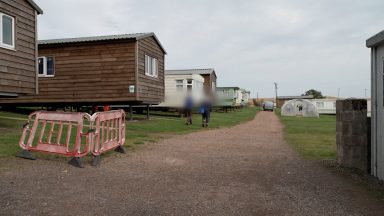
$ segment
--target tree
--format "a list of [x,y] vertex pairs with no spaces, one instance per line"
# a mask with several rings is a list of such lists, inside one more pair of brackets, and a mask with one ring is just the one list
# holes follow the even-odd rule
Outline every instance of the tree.
[[311,89],[307,91],[303,94],[301,95],[303,96],[307,96],[311,95],[316,99],[320,99],[324,98],[324,97],[321,92],[322,91],[318,91],[314,89]]

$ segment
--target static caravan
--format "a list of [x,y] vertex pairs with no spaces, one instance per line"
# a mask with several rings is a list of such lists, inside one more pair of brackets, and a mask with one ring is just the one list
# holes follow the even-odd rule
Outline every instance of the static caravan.
[[164,101],[165,90],[164,85],[164,59],[166,52],[154,33],[139,33],[135,34],[129,34],[105,36],[44,40],[39,41],[38,74],[38,95],[25,95],[10,99],[0,99],[0,104],[37,105],[49,105],[53,106],[70,105],[108,105],[112,104],[123,105],[147,105],[158,104]]
[[242,100],[241,105],[243,106],[247,106],[249,102],[250,98],[250,91],[248,91],[244,89],[242,89]]
[[12,98],[24,95],[34,95],[37,91],[37,36],[37,16],[44,12],[31,0],[19,0],[15,1],[7,0],[0,0],[0,98]]
[[384,108],[383,104],[384,92],[384,81],[383,77],[384,71],[384,30],[370,38],[366,42],[366,46],[371,49],[371,97],[372,95],[370,106],[371,104],[371,170],[371,174],[380,179],[384,181],[384,137],[383,133],[384,129]]
[[203,87],[204,79],[201,75],[197,74],[167,74],[166,70],[165,79],[165,101],[159,105],[159,107],[182,108],[184,104],[186,96],[190,94],[196,103],[200,103],[203,99],[204,95],[204,91]]
[[336,99],[314,99],[310,100],[316,107],[319,114],[336,114]]
[[243,101],[243,91],[245,90],[238,88],[240,89],[235,90],[235,105],[236,107],[240,107],[242,105]]
[[197,74],[201,75],[204,79],[204,91],[207,95],[211,96],[215,95],[215,93],[217,85],[217,78],[216,73],[214,69],[183,69],[181,70],[166,70],[166,74],[169,75],[174,74],[178,75],[183,74]]
[[236,105],[236,101],[237,101],[239,87],[217,87],[216,92],[216,99],[215,106],[222,107],[233,107]]

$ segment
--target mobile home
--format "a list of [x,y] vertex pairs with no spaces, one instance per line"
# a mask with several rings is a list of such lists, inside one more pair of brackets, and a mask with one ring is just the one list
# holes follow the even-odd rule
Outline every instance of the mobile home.
[[222,107],[233,107],[236,105],[236,101],[237,101],[239,87],[217,87],[216,92],[216,101],[215,106]]
[[247,106],[249,102],[250,98],[250,91],[248,91],[244,89],[242,89],[242,100],[241,105],[243,106]]
[[107,105],[111,104],[126,105],[147,105],[158,104],[164,101],[164,59],[166,52],[154,33],[137,33],[131,34],[75,38],[44,40],[39,41],[38,74],[38,90],[37,95],[21,95],[15,98],[0,100],[0,104],[39,105]]
[[32,95],[36,94],[38,85],[37,74],[37,16],[43,13],[40,7],[31,0],[20,0],[16,1],[6,0],[0,0],[0,98],[11,98],[23,95]]
[[204,84],[203,82],[204,87],[204,91],[207,95],[211,96],[215,95],[215,93],[217,85],[217,76],[215,70],[210,68],[211,69],[192,69],[172,70],[166,70],[166,74],[168,75],[177,74],[175,75],[186,74],[197,74],[201,75],[204,79]]
[[336,114],[336,99],[314,99],[310,100],[316,107],[319,114]]
[[168,75],[166,71],[165,80],[165,101],[158,106],[160,107],[181,108],[184,104],[185,99],[188,94],[192,97],[197,104],[203,100],[204,95],[204,91],[203,87],[204,79],[201,75],[197,74],[169,74]]

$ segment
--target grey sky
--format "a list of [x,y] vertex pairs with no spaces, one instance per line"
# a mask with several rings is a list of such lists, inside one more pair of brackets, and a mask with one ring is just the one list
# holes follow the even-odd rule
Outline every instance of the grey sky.
[[166,69],[199,68],[213,67],[218,72],[218,86],[238,86],[251,90],[254,98],[258,91],[260,97],[274,96],[273,82],[279,83],[279,95],[298,95],[311,88],[319,89],[325,95],[337,96],[338,87],[342,97],[363,97],[365,88],[370,89],[370,50],[364,46],[366,39],[384,29],[383,0],[200,0],[62,0],[58,1],[46,0],[35,0],[44,11],[44,15],[39,17],[39,38],[44,39],[114,34],[144,32],[155,32],[167,51],[166,62]]

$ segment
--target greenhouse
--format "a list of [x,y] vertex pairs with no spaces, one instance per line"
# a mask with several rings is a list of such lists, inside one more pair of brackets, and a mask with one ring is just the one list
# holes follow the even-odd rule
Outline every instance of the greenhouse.
[[319,117],[319,114],[317,109],[315,105],[308,100],[302,99],[295,99],[286,102],[281,109],[281,115],[284,116],[293,116],[312,117]]

